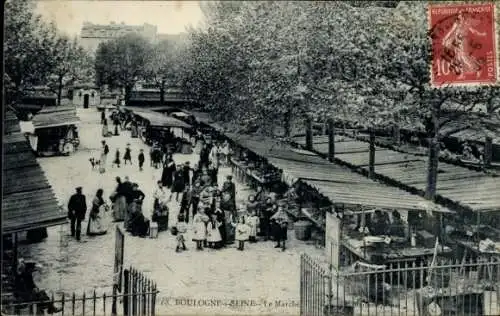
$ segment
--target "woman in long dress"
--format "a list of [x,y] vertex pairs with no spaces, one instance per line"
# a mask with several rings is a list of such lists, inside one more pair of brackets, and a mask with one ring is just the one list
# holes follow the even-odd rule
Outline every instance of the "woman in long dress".
[[102,132],[102,137],[108,137],[108,123],[106,117],[103,121]]
[[121,181],[120,177],[116,178],[117,183],[117,187],[113,196],[113,215],[114,221],[123,221],[125,217],[126,209],[127,211],[127,206],[123,183]]
[[98,189],[95,197],[93,201],[91,210],[89,215],[89,219],[87,229],[87,235],[92,236],[103,235],[107,233],[107,229],[104,220],[105,212],[107,212],[108,208],[104,201],[103,196],[103,189]]

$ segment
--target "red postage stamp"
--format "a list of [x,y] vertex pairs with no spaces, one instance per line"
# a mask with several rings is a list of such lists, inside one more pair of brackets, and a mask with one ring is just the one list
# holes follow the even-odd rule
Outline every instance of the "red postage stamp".
[[479,4],[470,3],[471,4],[429,5],[428,14],[432,51],[431,83],[433,86],[493,84],[497,83],[498,73],[495,20],[495,3]]

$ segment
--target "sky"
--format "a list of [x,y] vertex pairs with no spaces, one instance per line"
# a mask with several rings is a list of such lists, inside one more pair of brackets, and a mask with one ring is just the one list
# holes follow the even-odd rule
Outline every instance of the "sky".
[[94,24],[108,24],[113,21],[117,24],[123,22],[130,25],[141,25],[146,23],[158,26],[158,33],[175,34],[184,32],[186,26],[191,25],[195,26],[204,19],[198,1],[116,1],[90,0],[84,1],[62,0],[37,0],[36,11],[49,22],[55,21],[59,29],[69,35],[74,36],[78,36],[84,21],[88,21]]

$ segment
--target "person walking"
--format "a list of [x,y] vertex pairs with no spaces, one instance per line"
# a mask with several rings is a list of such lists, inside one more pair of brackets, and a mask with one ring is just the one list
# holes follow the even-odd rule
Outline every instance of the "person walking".
[[161,180],[164,187],[170,188],[172,187],[173,179],[173,174],[176,170],[175,163],[171,155],[168,155],[166,161],[164,165]]
[[76,241],[80,241],[81,235],[81,224],[85,217],[86,209],[87,211],[86,197],[82,193],[82,186],[76,188],[76,193],[71,196],[68,205],[68,217],[71,222],[71,233],[72,237],[76,237]]
[[116,149],[115,155],[115,159],[113,161],[112,166],[116,166],[115,165],[119,168],[120,168],[120,162],[121,164],[120,157],[120,153],[119,149]]
[[119,136],[119,131],[118,127],[120,124],[119,116],[118,112],[116,113],[115,113],[113,118],[114,130],[114,134],[115,136]]
[[109,130],[108,129],[108,121],[105,117],[103,121],[102,132],[102,137],[108,137]]
[[140,149],[140,154],[139,152],[138,158],[139,170],[142,171],[143,171],[143,166],[145,161],[145,157],[144,154],[143,149]]
[[105,118],[106,120],[106,115],[105,113],[106,109],[103,109],[101,112],[101,124],[104,124]]
[[191,178],[190,176],[191,172],[190,162],[188,161],[186,161],[182,169],[183,174],[184,182],[186,186],[190,186],[190,182]]
[[131,144],[127,143],[127,147],[126,147],[124,156],[123,158],[125,166],[127,164],[127,160],[132,166],[131,154],[131,150],[130,145]]
[[104,219],[105,215],[104,213],[109,209],[104,200],[103,195],[103,189],[98,189],[92,203],[92,207],[90,212],[89,217],[87,228],[87,233],[86,231],[87,236],[97,236],[106,234],[107,232],[106,224]]
[[102,143],[102,149],[100,159],[100,173],[104,173],[107,161],[107,156],[109,152],[109,147],[104,140],[100,143]]

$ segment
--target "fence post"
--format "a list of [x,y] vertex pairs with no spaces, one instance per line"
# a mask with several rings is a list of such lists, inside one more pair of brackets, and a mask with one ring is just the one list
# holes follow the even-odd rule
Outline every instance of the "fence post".
[[85,315],[85,303],[86,301],[85,292],[83,292],[82,301],[82,306],[83,304],[82,309],[82,315]]
[[123,295],[124,293],[123,302],[123,308],[124,316],[129,316],[129,280],[129,271],[130,270],[126,269],[124,271],[124,290]]
[[147,293],[146,295],[147,290],[146,283],[146,279],[144,275],[143,274],[142,285],[142,289],[143,293],[142,298],[142,315],[146,315],[147,307],[146,308],[147,297]]
[[63,291],[61,301],[62,316],[64,316],[65,304],[65,295]]
[[75,294],[73,291],[72,298],[72,316],[76,315],[75,314],[75,302],[76,304],[75,300],[76,300]]
[[136,303],[136,287],[137,277],[135,269],[132,269],[132,315],[135,316],[137,315],[136,310],[137,312]]
[[155,314],[155,308],[156,300],[157,290],[156,283],[153,283],[153,289],[152,306],[152,314],[150,315],[154,316]]
[[106,295],[104,292],[103,297],[103,314],[106,315]]
[[93,295],[93,316],[97,315],[96,314],[96,292],[94,288]]

